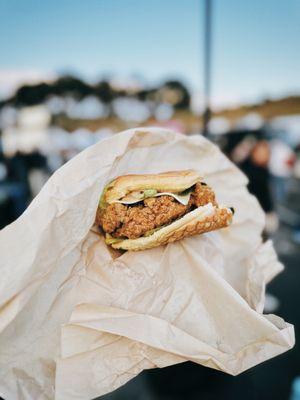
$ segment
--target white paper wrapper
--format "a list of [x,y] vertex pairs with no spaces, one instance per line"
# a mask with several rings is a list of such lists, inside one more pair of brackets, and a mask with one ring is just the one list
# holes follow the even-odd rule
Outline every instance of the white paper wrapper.
[[[144,369],[170,365],[188,360],[235,375],[292,347],[294,343],[294,328],[278,317],[262,315],[265,284],[282,269],[270,242],[262,244],[260,235],[264,224],[264,215],[255,198],[247,193],[245,176],[212,144],[202,137],[187,137],[166,130],[145,128],[127,131],[98,143],[78,155],[55,173],[22,216],[0,233],[1,274],[0,287],[0,395],[6,399],[62,400],[91,399],[116,389]],[[101,238],[92,228],[100,195],[105,184],[116,176],[129,173],[151,173],[195,168],[214,189],[219,203],[235,208],[234,222],[228,229],[188,238],[166,246],[140,252],[127,252],[115,260]]]

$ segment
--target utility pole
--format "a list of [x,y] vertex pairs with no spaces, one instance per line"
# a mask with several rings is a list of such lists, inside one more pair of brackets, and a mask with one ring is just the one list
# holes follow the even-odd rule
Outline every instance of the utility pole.
[[211,59],[212,37],[212,12],[213,0],[205,0],[204,27],[204,103],[203,126],[203,135],[208,137],[209,131],[209,127],[208,127],[211,116],[210,102],[211,90]]

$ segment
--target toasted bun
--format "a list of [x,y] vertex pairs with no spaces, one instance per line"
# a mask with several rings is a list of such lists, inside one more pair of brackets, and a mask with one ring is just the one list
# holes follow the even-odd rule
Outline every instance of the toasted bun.
[[125,175],[117,178],[110,184],[105,194],[105,200],[107,203],[111,203],[122,198],[132,191],[151,189],[155,189],[158,191],[167,191],[177,193],[189,188],[197,182],[201,180],[201,178],[197,172],[192,170],[184,170],[182,171],[165,172],[158,174]]
[[230,208],[218,208],[209,203],[206,205],[198,208],[188,213],[181,218],[175,221],[169,225],[157,231],[150,236],[146,237],[142,237],[135,239],[127,239],[112,245],[115,249],[120,249],[134,251],[143,250],[155,247],[179,240],[192,235],[199,234],[222,228],[228,226],[231,222],[233,213]]

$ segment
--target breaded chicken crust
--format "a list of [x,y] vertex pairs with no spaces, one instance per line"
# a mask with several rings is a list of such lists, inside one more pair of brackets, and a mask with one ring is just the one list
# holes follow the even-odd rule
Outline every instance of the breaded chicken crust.
[[157,197],[148,198],[134,206],[130,206],[117,203],[109,204],[105,210],[99,210],[96,219],[96,223],[102,226],[102,229],[115,237],[119,237],[133,239],[143,236],[147,232],[159,227],[170,223],[182,216],[194,208],[210,203],[216,205],[215,197],[214,193],[210,187],[199,182],[195,186],[190,198],[188,205],[183,205],[176,200],[171,196],[166,195]]

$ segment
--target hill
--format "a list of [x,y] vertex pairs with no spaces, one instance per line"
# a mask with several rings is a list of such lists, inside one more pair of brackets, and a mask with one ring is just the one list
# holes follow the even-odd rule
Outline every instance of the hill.
[[268,120],[277,116],[300,114],[300,96],[291,96],[272,100],[266,100],[263,102],[257,104],[240,106],[238,107],[225,109],[217,112],[212,113],[214,116],[223,117],[227,118],[229,121],[233,122],[242,117],[250,113],[254,112],[260,114],[264,119]]

